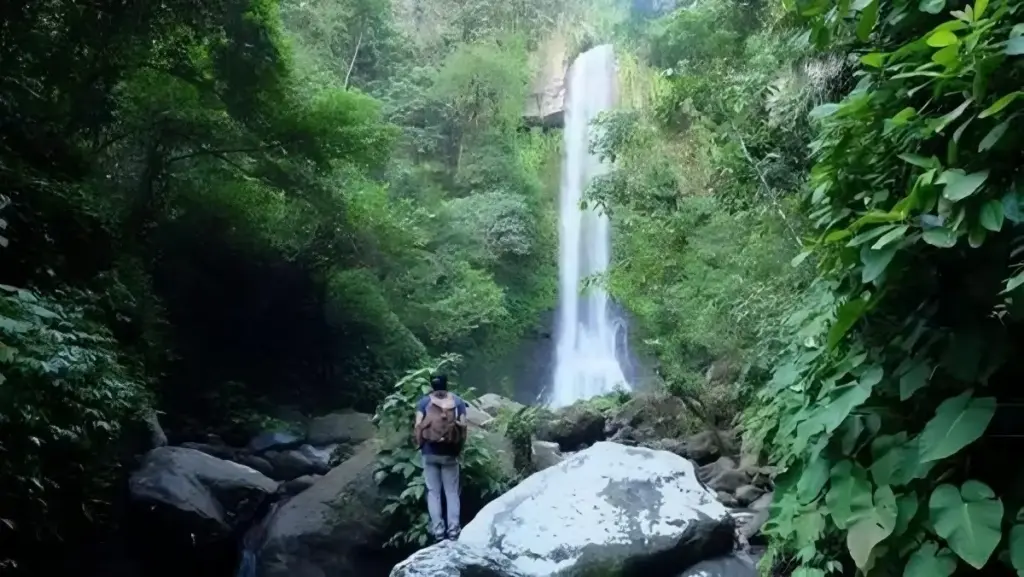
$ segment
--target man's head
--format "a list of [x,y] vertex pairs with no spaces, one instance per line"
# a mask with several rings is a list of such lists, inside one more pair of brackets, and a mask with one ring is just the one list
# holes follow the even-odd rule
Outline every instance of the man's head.
[[439,374],[431,377],[431,386],[434,391],[446,391],[448,384],[447,376],[444,374]]

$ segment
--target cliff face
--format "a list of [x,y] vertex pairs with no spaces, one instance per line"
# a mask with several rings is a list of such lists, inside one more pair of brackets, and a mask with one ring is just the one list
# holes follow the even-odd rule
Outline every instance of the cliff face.
[[567,46],[565,39],[559,36],[554,36],[540,46],[536,55],[539,64],[537,73],[531,86],[531,90],[524,107],[523,117],[528,126],[539,126],[549,128],[563,128],[563,122],[566,72],[569,66]]

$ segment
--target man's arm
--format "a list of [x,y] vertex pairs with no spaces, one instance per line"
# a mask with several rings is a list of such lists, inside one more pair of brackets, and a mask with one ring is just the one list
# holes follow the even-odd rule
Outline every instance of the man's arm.
[[425,417],[426,403],[425,404],[426,399],[424,398],[417,402],[414,425],[419,427],[419,425]]
[[467,407],[465,401],[460,398],[456,404],[456,420],[457,424],[463,427],[467,427]]

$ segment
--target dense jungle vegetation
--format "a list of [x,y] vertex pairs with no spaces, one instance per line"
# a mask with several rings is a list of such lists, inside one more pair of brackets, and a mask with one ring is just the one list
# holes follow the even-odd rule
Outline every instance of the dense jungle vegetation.
[[[668,386],[682,394],[704,398],[706,407],[746,406],[741,422],[747,451],[759,451],[781,470],[767,532],[773,540],[762,569],[805,577],[839,574],[946,576],[983,569],[986,574],[1024,574],[1024,509],[1020,467],[1007,458],[1020,450],[1019,369],[1011,360],[1020,343],[1021,223],[1019,120],[1024,29],[1019,1],[802,0],[756,3],[710,0],[652,22],[631,43],[633,58],[623,69],[628,108],[608,116],[597,150],[617,162],[617,169],[591,190],[591,198],[613,211],[618,262],[605,281],[636,318],[648,342],[659,354]],[[732,367],[731,388],[714,385]],[[705,380],[693,374],[711,365]]]
[[1018,0],[707,0],[673,8],[658,2],[327,0],[224,0],[212,3],[51,0],[13,3],[0,26],[0,283],[0,567],[30,566],[38,550],[116,524],[116,488],[138,424],[157,410],[170,435],[210,433],[241,437],[292,414],[348,407],[373,412],[403,375],[457,354],[478,371],[477,389],[511,393],[499,369],[522,340],[545,330],[543,316],[555,306],[556,198],[560,134],[525,126],[520,116],[543,42],[559,36],[573,55],[595,42],[614,41],[619,58],[621,109],[601,119],[602,136],[592,145],[614,168],[589,189],[587,202],[612,213],[616,263],[602,281],[631,314],[639,346],[656,357],[667,389],[696,401],[712,424],[740,423],[745,447],[780,467],[764,568],[802,577],[863,574],[944,577],[959,573],[1024,574],[1024,518],[1016,392],[1022,265],[1019,122],[1024,28]]
[[470,366],[497,366],[554,305],[556,237],[551,182],[557,182],[558,135],[524,128],[520,118],[532,75],[532,49],[562,21],[546,2],[403,2],[372,0],[163,2],[15,2],[0,25],[0,173],[2,177],[0,329],[0,496],[0,564],[14,564],[34,546],[74,540],[112,520],[115,489],[135,428],[156,410],[172,438],[215,432],[241,441],[268,422],[347,406],[371,413],[401,375],[438,354],[459,353]]

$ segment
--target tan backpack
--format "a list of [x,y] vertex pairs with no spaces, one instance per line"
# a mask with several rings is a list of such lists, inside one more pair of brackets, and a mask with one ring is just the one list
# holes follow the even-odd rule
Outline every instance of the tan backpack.
[[456,405],[454,396],[449,393],[442,396],[434,393],[429,395],[424,417],[417,428],[416,442],[421,446],[428,442],[432,444],[443,445],[447,444],[461,446],[464,440],[464,430],[457,422]]

